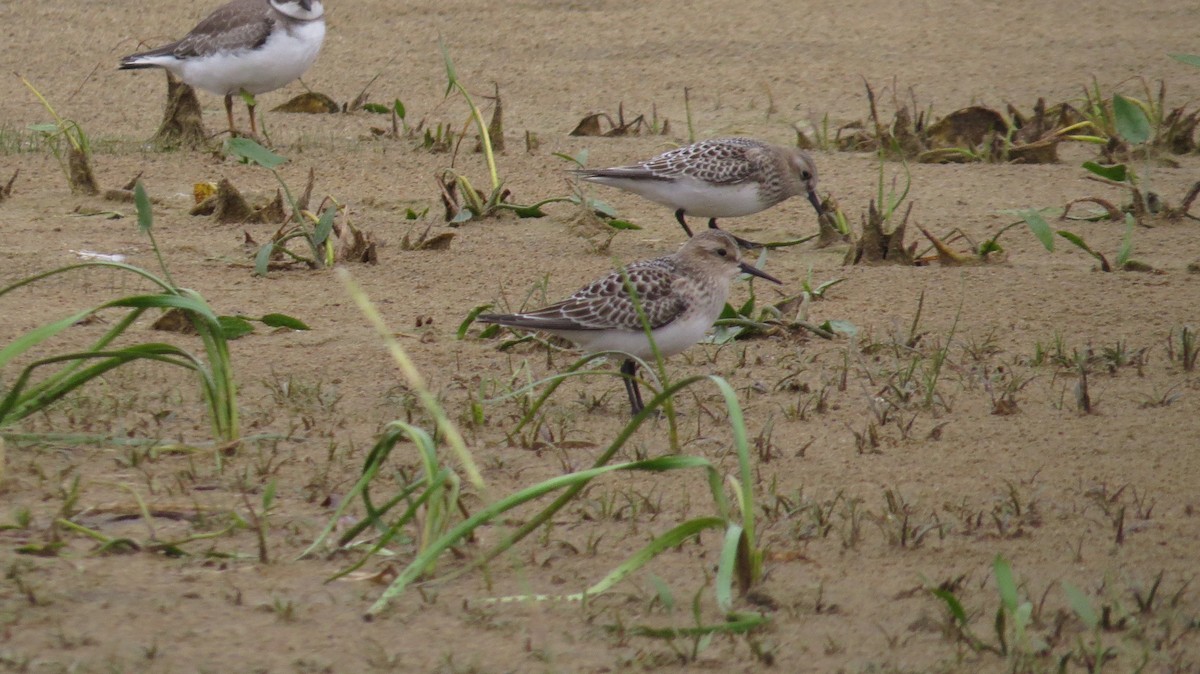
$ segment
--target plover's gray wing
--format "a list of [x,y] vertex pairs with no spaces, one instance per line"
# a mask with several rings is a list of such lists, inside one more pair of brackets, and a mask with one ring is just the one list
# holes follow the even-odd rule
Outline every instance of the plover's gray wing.
[[123,57],[120,68],[126,69],[142,67],[152,67],[159,64],[145,61],[152,58],[169,56],[182,60],[207,56],[216,53],[255,49],[264,45],[274,27],[274,19],[255,4],[238,2],[225,5],[219,8],[199,23],[182,39],[155,49]]
[[[641,331],[642,325],[622,274],[616,270],[608,275],[586,286],[565,300],[531,312],[506,315],[482,315],[478,320],[532,330],[571,331],[619,329]],[[673,263],[665,257],[633,263],[626,270],[630,284],[634,289],[651,328],[659,328],[672,322],[688,309],[686,297],[676,291],[675,285],[678,275]]]

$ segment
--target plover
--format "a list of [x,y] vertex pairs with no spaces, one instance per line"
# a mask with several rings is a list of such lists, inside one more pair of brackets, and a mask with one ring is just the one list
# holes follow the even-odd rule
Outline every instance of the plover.
[[[232,109],[234,96],[244,92],[255,95],[275,90],[300,77],[315,61],[325,36],[324,10],[321,0],[234,0],[217,9],[180,40],[155,49],[126,56],[121,59],[119,69],[165,68],[190,85],[223,96],[231,135],[236,135]],[[252,134],[257,134],[253,103],[247,103]]]
[[[586,352],[618,351],[647,361],[653,357],[653,351],[624,280],[635,290],[655,343],[664,357],[680,353],[700,340],[719,316],[727,300],[732,279],[742,272],[779,284],[778,279],[742,261],[736,238],[718,229],[704,231],[691,238],[675,254],[631,263],[622,270],[616,270],[586,286],[565,300],[529,313],[480,315],[478,321],[545,332],[570,340]],[[627,357],[621,367],[632,412],[636,414],[644,408],[636,379],[637,361]]]
[[[688,235],[693,235],[684,216],[709,217],[709,228],[717,228],[716,219],[749,215],[760,212],[796,195],[805,194],[820,216],[823,207],[816,193],[817,171],[812,157],[798,148],[773,145],[749,138],[725,138],[707,140],[670,151],[633,165],[600,169],[579,169],[574,172],[585,180],[622,189],[674,209],[676,218]],[[739,244],[750,244],[738,238]]]

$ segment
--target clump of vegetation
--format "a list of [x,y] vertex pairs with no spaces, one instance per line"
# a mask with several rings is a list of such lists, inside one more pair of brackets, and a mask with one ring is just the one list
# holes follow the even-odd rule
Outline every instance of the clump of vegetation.
[[[338,261],[348,261],[372,263],[377,261],[376,245],[372,234],[359,230],[348,222],[335,222],[341,207],[328,196],[318,207],[319,215],[308,210],[315,181],[315,174],[311,169],[305,191],[297,198],[276,169],[288,160],[264,148],[253,140],[245,138],[233,138],[226,141],[226,151],[243,161],[256,164],[269,170],[279,183],[282,194],[291,208],[290,214],[279,218],[283,223],[268,242],[258,247],[255,257],[255,275],[265,275],[271,269],[288,269],[300,264],[312,269],[331,266]],[[258,211],[241,210],[232,216],[238,222],[237,216],[245,213],[246,217],[273,218],[283,214],[281,203]],[[297,252],[287,245],[292,241],[300,241],[307,245],[307,252]],[[255,245],[252,239],[247,235],[248,244]]]
[[861,235],[853,240],[843,260],[844,265],[880,263],[891,263],[905,265],[915,265],[915,243],[905,247],[904,240],[907,225],[912,208],[912,201],[908,205],[902,217],[898,217],[899,208],[907,198],[911,184],[910,176],[905,166],[905,186],[898,192],[895,181],[885,195],[883,166],[881,162],[879,169],[877,198],[870,201],[867,213],[862,216]]
[[[150,201],[140,181],[135,187],[139,229],[148,237],[160,264],[162,276],[122,262],[97,260],[66,266],[23,279],[0,290],[2,296],[50,277],[80,269],[113,269],[131,273],[156,285],[160,292],[117,298],[30,330],[0,350],[0,369],[15,364],[32,349],[46,345],[57,335],[83,320],[109,309],[128,310],[92,346],[84,350],[41,357],[26,365],[4,390],[0,403],[0,428],[9,426],[48,407],[68,394],[119,366],[142,360],[163,363],[191,370],[197,375],[210,419],[214,438],[225,443],[236,443],[240,437],[236,391],[227,343],[231,332],[245,334],[246,320],[238,318],[218,316],[197,292],[178,286],[173,280],[153,236]],[[153,309],[176,310],[203,343],[205,356],[201,358],[180,347],[163,343],[148,343],[125,346],[114,345],[145,312]],[[269,315],[259,320],[278,326],[305,329],[303,323],[284,315]],[[52,369],[53,374],[37,379],[34,375]]]
[[[967,106],[934,121],[931,106],[921,109],[910,89],[907,102],[893,93],[894,117],[889,125],[881,119],[874,89],[866,83],[869,112],[868,120],[849,123],[831,132],[827,118],[820,127],[797,129],[798,142],[802,147],[875,152],[883,157],[927,163],[971,162],[1034,163],[1058,163],[1058,146],[1064,142],[1081,142],[1102,146],[1104,161],[1109,164],[1147,156],[1150,149],[1160,149],[1179,155],[1196,151],[1195,131],[1200,124],[1200,110],[1187,111],[1186,107],[1166,108],[1166,85],[1160,82],[1157,97],[1146,84],[1144,99],[1102,95],[1098,83],[1085,90],[1081,101],[1050,104],[1040,97],[1028,115],[1009,104],[1004,112],[981,105]],[[1143,111],[1148,119],[1147,139],[1135,142],[1122,132],[1122,106],[1133,103]]]
[[191,86],[180,80],[169,70],[163,69],[167,83],[167,102],[161,123],[151,140],[154,145],[162,149],[171,149],[180,148],[193,149],[204,147],[208,140],[208,134],[203,124],[202,109],[195,91]]
[[[358,481],[306,555],[322,547],[347,507],[361,498],[367,514],[331,545],[336,550],[349,550],[356,536],[371,529],[384,532],[358,562],[337,575],[351,572],[397,542],[400,531],[410,531],[414,556],[367,612],[368,619],[379,614],[419,579],[428,583],[453,578],[486,565],[553,520],[554,515],[581,498],[589,484],[610,474],[629,471],[658,473],[701,472],[712,496],[712,512],[677,524],[659,534],[597,582],[580,592],[560,595],[528,594],[483,600],[490,602],[533,601],[584,601],[605,592],[661,554],[712,529],[723,532],[715,585],[715,601],[727,621],[702,625],[705,632],[745,632],[766,622],[765,615],[735,611],[733,600],[761,582],[763,553],[756,534],[755,484],[748,438],[736,392],[725,380],[715,376],[695,376],[676,382],[667,381],[660,370],[661,389],[594,460],[593,465],[488,500],[473,513],[466,513],[458,499],[468,485],[485,495],[487,490],[460,433],[403,350],[365,296],[342,271],[352,296],[386,343],[414,393],[461,465],[458,470],[439,454],[429,432],[405,422],[393,422],[372,451]],[[665,410],[674,430],[672,400],[687,388],[712,382],[725,402],[738,468],[727,480],[707,458],[678,454],[627,462],[612,462],[642,424]],[[522,516],[520,524],[478,554],[466,565],[449,572],[438,572],[438,564],[452,549],[461,556],[477,528],[502,524],[513,510],[556,493],[554,501]],[[544,414],[543,408],[563,380],[579,377],[622,375],[583,369],[598,355],[582,358],[565,373],[531,384],[528,389],[544,388],[512,433],[514,437]],[[421,469],[397,490],[391,483],[395,472],[381,470],[402,439],[410,439],[419,453]],[[383,488],[392,493],[382,502],[375,495]],[[486,414],[483,408],[476,408],[475,416]]]
[[971,106],[955,111],[936,121],[932,120],[932,108],[920,109],[911,90],[909,102],[893,95],[894,117],[890,125],[882,122],[873,88],[866,82],[869,111],[869,122],[854,122],[838,128],[831,138],[827,120],[819,129],[808,131],[797,129],[798,141],[802,147],[826,147],[849,151],[873,151],[884,157],[930,163],[967,162],[1052,163],[1057,161],[1057,144],[1069,140],[1095,140],[1078,134],[1089,126],[1087,120],[1067,103],[1050,107],[1040,98],[1030,115],[1025,115],[1010,104],[1006,115],[985,106]]
[[670,122],[666,119],[659,120],[656,106],[652,106],[649,121],[644,114],[638,114],[627,121],[622,101],[618,106],[616,118],[604,112],[590,113],[581,119],[569,135],[576,136],[616,137],[650,135],[670,135]]
[[38,99],[54,119],[54,123],[34,125],[31,129],[39,134],[50,148],[67,178],[72,193],[90,196],[94,196],[100,193],[100,186],[94,175],[91,163],[91,148],[88,136],[76,121],[62,119],[42,94],[26,79],[18,75],[22,82]]
[[1106,272],[1117,270],[1130,271],[1154,271],[1149,266],[1131,259],[1133,248],[1133,235],[1136,223],[1132,215],[1125,214],[1126,232],[1121,245],[1116,254],[1113,263],[1101,252],[1088,245],[1081,235],[1065,230],[1053,230],[1040,213],[1034,210],[1026,210],[1021,213],[1023,219],[1035,236],[1050,253],[1054,251],[1055,235],[1067,240],[1094,258],[1100,265],[1100,270]]

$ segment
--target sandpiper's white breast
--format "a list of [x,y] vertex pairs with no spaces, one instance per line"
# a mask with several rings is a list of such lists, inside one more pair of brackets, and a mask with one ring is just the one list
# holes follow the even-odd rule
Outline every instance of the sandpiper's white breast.
[[621,178],[604,176],[589,178],[589,180],[626,190],[673,209],[684,209],[687,215],[705,218],[718,218],[737,217],[756,213],[764,209],[765,205],[760,196],[758,184],[754,181],[735,184],[718,184],[687,176],[682,176],[670,179],[638,178]]

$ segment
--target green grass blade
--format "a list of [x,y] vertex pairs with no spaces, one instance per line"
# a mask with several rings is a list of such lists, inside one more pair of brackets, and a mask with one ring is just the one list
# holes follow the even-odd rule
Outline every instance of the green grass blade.
[[1072,609],[1084,624],[1091,630],[1095,630],[1099,623],[1099,619],[1092,604],[1086,595],[1079,589],[1068,582],[1062,581],[1062,587]]
[[401,594],[409,585],[420,577],[425,569],[445,551],[475,529],[516,507],[557,490],[577,486],[581,488],[596,477],[616,471],[647,470],[655,472],[700,466],[712,471],[711,463],[701,457],[671,456],[644,461],[603,466],[584,470],[550,479],[521,490],[486,506],[448,531],[444,535],[415,557],[411,563],[401,572],[368,610],[367,616],[371,617],[384,610],[390,601]]
[[743,533],[743,528],[735,524],[730,524],[726,529],[715,584],[715,593],[718,606],[723,612],[727,613],[731,611],[733,605],[732,582],[738,557],[739,548],[741,544]]
[[492,308],[493,304],[489,303],[474,307],[466,316],[459,326],[456,332],[456,339],[461,340],[465,338],[470,327],[482,313]]
[[1076,246],[1095,258],[1100,260],[1100,256],[1078,235],[1072,232],[1065,230],[1060,230],[1056,233],[1063,238],[1069,241]]
[[1133,247],[1133,236],[1136,225],[1136,220],[1132,214],[1126,213],[1125,218],[1126,230],[1116,260],[1116,267],[1123,270],[1132,255]]
[[955,595],[950,590],[936,588],[930,591],[936,597],[942,600],[947,607],[955,621],[961,627],[966,627],[967,623],[967,617],[964,609],[961,603]]
[[29,349],[49,339],[93,313],[93,308],[69,316],[58,321],[40,326],[22,335],[0,350],[0,368],[4,367],[11,361]]
[[407,353],[395,338],[365,293],[345,268],[338,268],[337,272],[347,291],[387,347],[393,359],[427,411],[435,422],[462,465],[471,483],[483,491],[486,486],[477,465],[457,427],[452,423],[437,398],[429,389],[424,379]]
[[1002,606],[1009,615],[1015,614],[1018,606],[1018,594],[1010,563],[998,554],[993,563],[993,570]]

